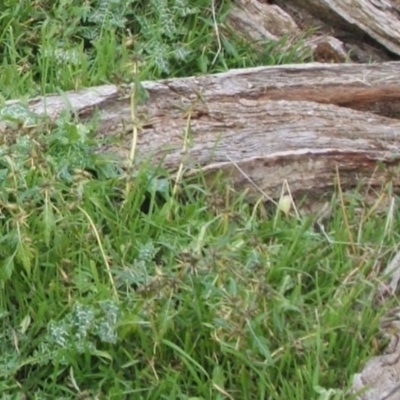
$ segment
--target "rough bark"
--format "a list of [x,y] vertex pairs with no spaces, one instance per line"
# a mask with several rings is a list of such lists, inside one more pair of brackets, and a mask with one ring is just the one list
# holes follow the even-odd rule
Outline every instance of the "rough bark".
[[[130,152],[133,126],[139,126],[137,160],[149,159],[162,163],[174,173],[182,162],[189,176],[200,169],[209,177],[220,171],[233,178],[238,188],[248,187],[252,193],[257,193],[256,186],[272,197],[278,197],[284,180],[288,182],[293,194],[306,192],[323,193],[331,190],[338,170],[343,188],[356,186],[362,178],[370,185],[381,185],[389,175],[387,169],[377,168],[378,162],[384,162],[391,170],[400,162],[399,144],[400,121],[394,118],[400,114],[400,63],[389,63],[378,65],[336,64],[310,64],[234,70],[222,74],[142,83],[148,97],[146,101],[137,107],[136,119],[132,121],[130,87],[120,88],[108,85],[28,101],[28,108],[32,113],[49,115],[53,120],[64,109],[70,109],[84,122],[90,120],[97,112],[99,124],[97,134],[100,140],[118,137],[118,144],[103,145],[99,151],[107,151],[127,160]],[[9,112],[18,105],[14,102],[8,102],[1,113]],[[184,150],[184,140],[186,127],[190,126],[188,146]],[[0,129],[3,135],[13,134],[4,122]],[[398,177],[394,176],[395,183],[400,183]]]
[[400,7],[397,0],[361,0],[357,1],[341,0],[308,0],[308,9],[315,11],[318,6],[321,9],[327,14],[334,14],[343,19],[348,26],[353,25],[357,27],[390,51],[400,56],[400,33],[399,29],[400,25],[399,15]]
[[362,0],[358,1],[340,0],[276,0],[270,5],[261,0],[235,0],[232,9],[228,15],[227,24],[257,47],[254,41],[277,39],[287,35],[292,41],[305,36],[304,45],[299,48],[298,53],[303,57],[308,57],[321,62],[343,62],[348,59],[354,62],[379,62],[399,59],[400,51],[400,22],[399,15],[400,7],[397,0]]

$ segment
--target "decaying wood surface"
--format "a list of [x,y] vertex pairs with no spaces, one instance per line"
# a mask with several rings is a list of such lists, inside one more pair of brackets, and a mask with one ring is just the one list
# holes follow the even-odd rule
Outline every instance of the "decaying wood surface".
[[[400,22],[399,17],[400,5],[398,0],[361,0],[357,1],[339,0],[307,0],[309,5],[309,9],[315,11],[317,7],[323,10],[327,14],[334,14],[344,20],[347,25],[352,25],[357,27],[379,43],[395,54],[400,55]],[[297,0],[298,5],[301,2]]]
[[[258,194],[255,185],[273,198],[279,196],[283,182],[287,180],[293,194],[306,192],[323,193],[331,191],[338,169],[343,188],[356,186],[362,178],[371,186],[381,185],[389,176],[389,169],[377,168],[378,162],[385,162],[390,169],[398,165],[400,158],[400,121],[395,118],[400,112],[400,63],[388,63],[379,65],[339,64],[309,64],[234,70],[220,74],[142,83],[149,97],[138,107],[136,120],[132,122],[132,113],[130,89],[108,85],[28,101],[30,112],[49,115],[53,119],[64,109],[70,109],[84,122],[90,120],[97,112],[99,124],[97,132],[99,139],[118,137],[118,144],[102,146],[100,151],[106,151],[127,160],[130,151],[133,125],[139,126],[137,159],[161,162],[173,172],[183,163],[189,175],[200,168],[210,177],[221,171],[232,177],[239,188],[245,187]],[[184,151],[184,138],[188,123],[190,127],[187,146]],[[11,131],[4,123],[0,128],[4,135]],[[16,102],[8,102],[2,112],[15,106]],[[395,184],[399,183],[400,178],[394,175]]]
[[235,0],[228,16],[227,25],[247,39],[257,48],[255,41],[277,39],[287,36],[292,40],[305,37],[304,45],[298,51],[307,58],[323,62],[343,62],[348,59],[357,62],[380,62],[399,59],[400,51],[400,21],[399,17],[400,5],[399,0],[360,0],[356,1],[342,0],[278,0],[267,2],[260,0]]

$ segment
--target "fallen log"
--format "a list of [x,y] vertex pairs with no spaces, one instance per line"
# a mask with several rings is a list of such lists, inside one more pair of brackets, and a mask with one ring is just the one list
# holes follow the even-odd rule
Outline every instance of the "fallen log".
[[[147,99],[135,107],[131,101],[132,86],[119,87],[107,85],[29,100],[26,105],[31,113],[48,115],[53,121],[64,109],[69,109],[84,123],[92,119],[97,112],[98,126],[96,133],[100,144],[99,151],[107,152],[127,161],[131,150],[133,126],[138,128],[136,160],[150,159],[164,164],[173,173],[183,163],[188,176],[200,170],[210,178],[220,171],[232,177],[237,187],[250,189],[251,193],[257,193],[256,186],[272,197],[279,196],[283,181],[287,181],[294,195],[313,192],[324,193],[331,190],[338,170],[343,188],[356,186],[363,178],[371,186],[380,185],[390,178],[398,185],[400,178],[390,172],[400,162],[400,121],[396,119],[400,114],[400,63],[393,62],[376,65],[346,64],[314,64],[251,68],[207,76],[174,79],[141,83],[147,94]],[[1,117],[20,104],[10,100],[0,112]],[[9,125],[3,121],[0,125],[1,135],[13,134]],[[110,144],[109,138],[118,138],[117,143]],[[383,162],[387,168],[376,168]]]
[[227,28],[238,34],[245,40],[257,51],[261,49],[264,41],[286,39],[281,46],[282,53],[288,53],[292,41],[296,43],[296,55],[302,60],[313,60],[321,62],[330,62],[341,63],[347,60],[366,63],[392,61],[398,60],[400,53],[399,38],[400,22],[398,18],[399,6],[395,0],[361,0],[353,3],[346,0],[277,0],[266,2],[262,0],[234,0],[227,16],[226,22]]
[[295,0],[294,2],[309,10],[312,13],[317,14],[323,19],[331,21],[336,18],[338,26],[347,26],[348,29],[356,27],[361,31],[365,33],[392,52],[400,56],[399,34],[400,22],[398,15],[400,8],[399,4],[397,0],[360,0],[356,2],[350,2],[346,0],[311,0],[303,1]]

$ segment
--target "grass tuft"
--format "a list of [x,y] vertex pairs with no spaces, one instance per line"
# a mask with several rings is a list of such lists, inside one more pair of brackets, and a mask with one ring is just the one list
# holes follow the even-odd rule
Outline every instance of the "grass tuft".
[[181,182],[179,196],[170,182],[164,179],[165,171],[143,167],[134,174],[123,172],[110,160],[93,152],[94,143],[89,130],[63,116],[53,130],[18,135],[14,142],[3,145],[0,167],[1,241],[1,347],[0,392],[2,397],[22,393],[33,398],[75,398],[79,396],[114,398],[173,399],[214,398],[300,398],[344,398],[352,375],[366,358],[377,352],[379,321],[383,310],[374,310],[373,289],[378,272],[376,265],[386,262],[388,252],[397,240],[398,219],[394,218],[389,226],[381,214],[358,211],[362,198],[343,193],[324,232],[315,229],[312,218],[267,212],[261,202],[255,208],[223,181],[210,192],[199,182]]
[[[51,126],[18,104],[1,108],[0,119],[10,127],[0,140],[0,397],[6,399],[199,399],[346,399],[353,373],[385,344],[379,336],[379,321],[386,309],[375,310],[373,296],[380,269],[386,264],[398,240],[399,222],[396,201],[385,208],[383,199],[393,196],[389,188],[382,189],[372,206],[365,205],[359,193],[339,193],[332,200],[333,213],[321,230],[309,216],[292,215],[283,203],[271,211],[261,202],[249,205],[244,194],[236,193],[227,181],[219,179],[211,191],[199,180],[185,181],[180,173],[174,186],[164,170],[147,165],[135,168],[136,131],[132,132],[131,169],[123,170],[111,159],[95,153],[94,125],[84,125],[64,114]],[[154,0],[26,1],[8,0],[0,5],[0,81],[2,100],[95,85],[110,81],[117,83],[222,71],[231,68],[300,61],[295,48],[282,54],[286,41],[248,46],[224,25],[230,2],[218,2],[215,19],[219,25],[218,34],[209,0]]]
[[232,68],[248,67],[260,65],[288,63],[301,61],[304,55],[295,53],[300,41],[283,53],[286,40],[252,43],[246,42],[224,25],[230,5],[229,1],[219,1],[215,21],[222,27],[216,31],[210,0],[147,0],[92,0],[88,1],[68,0],[22,2],[18,0],[9,0],[0,5],[0,47],[1,65],[0,84],[4,99],[68,90],[97,85],[110,81],[114,83],[133,81],[136,75],[136,64],[140,64],[140,76],[142,80],[220,72]]

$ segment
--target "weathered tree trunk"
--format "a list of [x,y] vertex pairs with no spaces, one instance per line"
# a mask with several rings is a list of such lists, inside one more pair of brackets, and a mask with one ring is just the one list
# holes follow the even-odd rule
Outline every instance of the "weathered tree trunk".
[[367,34],[383,46],[395,54],[400,55],[400,22],[399,17],[400,6],[398,0],[360,0],[356,1],[342,0],[295,0],[291,2],[297,4],[314,15],[318,13],[321,18],[332,23],[332,16],[340,23],[336,25],[346,26],[350,29],[351,26],[356,27],[362,32]]
[[[233,70],[223,74],[142,83],[149,96],[145,102],[137,107],[135,120],[133,122],[130,89],[107,85],[65,94],[31,100],[28,104],[30,111],[41,114],[45,113],[54,119],[63,109],[70,107],[83,122],[90,120],[98,111],[99,126],[97,132],[99,139],[119,136],[118,145],[104,145],[99,150],[116,154],[127,161],[130,152],[133,126],[139,126],[137,160],[150,159],[161,162],[173,172],[183,163],[188,175],[200,169],[210,177],[220,171],[233,178],[238,187],[249,187],[254,194],[256,185],[272,197],[278,197],[284,180],[289,183],[292,193],[317,192],[323,193],[331,190],[338,169],[343,187],[352,187],[364,178],[369,185],[381,185],[388,175],[388,170],[377,168],[378,162],[385,162],[390,170],[400,162],[400,122],[396,118],[400,113],[400,63],[387,63],[378,65],[338,64],[312,64]],[[185,133],[189,125],[188,144],[184,150]],[[5,124],[0,129],[4,134],[11,133]],[[5,109],[15,107],[15,102],[8,102]],[[400,183],[400,178],[394,176],[395,184]]]
[[271,3],[260,0],[234,0],[232,8],[228,14],[227,25],[233,29],[257,48],[257,41],[276,39],[286,36],[292,39],[305,38],[304,44],[298,51],[299,55],[323,62],[343,62],[348,59],[357,62],[379,62],[399,59],[400,51],[400,19],[398,18],[400,7],[398,0],[361,0],[357,1],[341,0],[276,0]]

